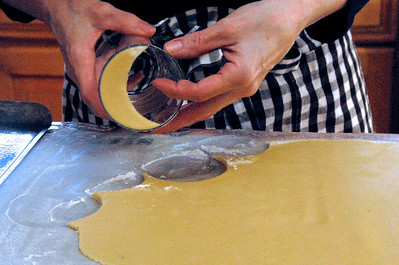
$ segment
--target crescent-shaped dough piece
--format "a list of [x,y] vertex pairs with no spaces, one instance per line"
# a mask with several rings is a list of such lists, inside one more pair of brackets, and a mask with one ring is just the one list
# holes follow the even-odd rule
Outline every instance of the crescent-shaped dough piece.
[[149,130],[160,126],[160,124],[150,120],[141,115],[133,106],[128,96],[126,87],[127,87],[128,74],[132,65],[139,55],[147,49],[147,46],[134,46],[125,49],[114,55],[106,65],[103,70],[99,86],[99,92],[101,101],[104,108],[112,120],[125,127],[135,130]]

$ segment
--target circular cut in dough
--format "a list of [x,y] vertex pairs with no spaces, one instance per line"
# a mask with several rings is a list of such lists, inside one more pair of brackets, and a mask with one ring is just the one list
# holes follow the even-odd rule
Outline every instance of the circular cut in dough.
[[142,131],[147,131],[161,126],[162,125],[146,118],[137,111],[132,104],[127,93],[127,82],[130,68],[140,54],[148,48],[148,45],[138,45],[126,48],[117,53],[108,61],[103,70],[99,83],[99,93],[101,102],[105,110],[112,120],[124,127],[135,130]]

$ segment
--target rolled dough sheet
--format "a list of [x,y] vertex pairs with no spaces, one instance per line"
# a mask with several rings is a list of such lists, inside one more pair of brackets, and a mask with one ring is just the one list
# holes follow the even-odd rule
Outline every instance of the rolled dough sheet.
[[107,113],[114,121],[127,128],[138,130],[146,130],[155,128],[160,126],[160,124],[147,119],[143,116],[135,109],[130,100],[127,93],[127,88],[128,74],[132,65],[139,55],[147,49],[147,46],[132,46],[134,47],[127,48],[114,55],[107,63],[103,70],[100,82],[100,89],[99,91],[102,104]]
[[320,141],[295,142],[274,145],[262,154],[243,158],[217,158],[227,165],[226,172],[215,178],[198,182],[171,182],[147,176],[142,184],[127,190],[100,192],[92,196],[103,205],[96,213],[83,219],[69,223],[70,227],[79,231],[79,247],[85,256],[104,264],[302,264],[397,264],[399,256],[399,144],[358,141]]

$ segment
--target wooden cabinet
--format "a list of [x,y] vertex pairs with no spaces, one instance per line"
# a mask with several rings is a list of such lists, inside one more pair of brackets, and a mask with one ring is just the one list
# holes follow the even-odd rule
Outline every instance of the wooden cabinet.
[[354,36],[354,40],[358,43],[362,44],[375,44],[379,45],[383,43],[396,41],[398,26],[398,0],[370,0],[367,4],[356,16],[354,24],[351,30]]
[[396,57],[398,24],[398,0],[371,0],[357,16],[352,31],[353,35],[361,61],[368,91],[371,108],[376,132],[399,132],[399,114],[397,109],[399,104],[398,95],[397,74],[396,70],[398,61]]
[[[42,103],[51,110],[54,121],[60,121],[62,117],[62,106],[61,99],[63,76],[63,60],[57,44],[51,32],[44,24],[37,21],[27,24],[12,22],[0,11],[0,99],[9,100],[33,101]],[[398,61],[396,57],[398,21],[398,0],[371,0],[357,16],[352,30],[361,60],[369,95],[376,132],[399,132],[399,93],[395,68]]]
[[374,126],[376,132],[389,132],[390,130],[392,114],[392,85],[392,78],[394,55],[394,49],[387,47],[358,47],[357,49],[360,57],[365,78],[369,97],[370,104],[372,111]]
[[50,109],[54,121],[62,121],[62,101],[61,97],[62,93],[63,73],[63,59],[58,45],[53,36],[52,32],[44,24],[37,21],[27,24],[12,22],[0,11],[0,100],[7,100],[30,101],[41,103]]

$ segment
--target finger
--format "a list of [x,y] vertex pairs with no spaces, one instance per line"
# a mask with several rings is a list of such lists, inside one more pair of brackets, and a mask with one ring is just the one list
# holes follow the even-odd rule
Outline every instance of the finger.
[[113,30],[125,34],[132,34],[149,37],[153,35],[156,31],[155,27],[137,17],[137,16],[131,13],[123,11],[114,7],[110,4],[103,2],[101,6],[102,10],[101,15],[98,19],[95,19],[95,23],[99,23],[96,25],[103,30]]
[[161,133],[175,131],[184,127],[189,126],[197,122],[205,120],[209,118],[215,114],[220,110],[225,107],[229,105],[239,98],[236,91],[232,91],[201,103],[195,102],[184,105],[173,120],[164,126],[160,128],[153,131],[155,133]]
[[98,84],[95,73],[95,56],[94,52],[90,49],[82,47],[75,51],[70,51],[70,62],[73,66],[74,72],[81,97],[83,102],[88,105],[94,114],[101,117],[107,118],[108,116],[103,108],[99,97],[98,88],[97,89]]
[[184,100],[188,100],[196,102],[201,102],[225,93],[229,91],[244,87],[247,82],[253,82],[242,77],[242,74],[233,63],[227,63],[218,73],[205,78],[196,83],[186,80],[181,80],[177,82],[162,78],[154,80],[153,85],[169,97]]
[[174,39],[166,43],[164,47],[165,50],[174,57],[179,58],[192,58],[197,57],[215,49],[233,44],[228,28],[225,27],[221,20],[215,24],[210,27],[203,30],[188,34],[182,37]]

